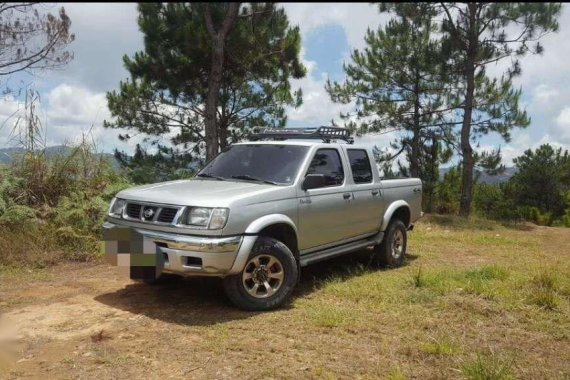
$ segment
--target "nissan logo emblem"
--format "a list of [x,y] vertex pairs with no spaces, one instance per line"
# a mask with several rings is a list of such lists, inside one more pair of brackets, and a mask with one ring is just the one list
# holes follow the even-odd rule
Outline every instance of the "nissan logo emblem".
[[154,210],[150,208],[146,209],[143,213],[145,219],[147,219],[152,218],[152,217],[154,214]]

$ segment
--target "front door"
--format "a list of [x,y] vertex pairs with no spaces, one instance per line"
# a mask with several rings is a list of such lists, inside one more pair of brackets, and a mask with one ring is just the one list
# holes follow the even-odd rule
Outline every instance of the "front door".
[[346,183],[345,169],[338,150],[334,148],[323,148],[317,150],[305,175],[310,174],[324,174],[326,182],[324,187],[306,190],[300,190],[299,199],[299,246],[301,250],[311,249],[323,245],[336,242],[350,237],[350,230],[347,226],[347,215],[350,215],[353,195]]

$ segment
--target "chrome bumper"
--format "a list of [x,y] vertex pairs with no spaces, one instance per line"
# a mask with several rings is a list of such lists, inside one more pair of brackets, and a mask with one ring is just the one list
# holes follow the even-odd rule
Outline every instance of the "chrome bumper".
[[[118,228],[134,231],[142,236],[145,244],[139,245],[144,247],[143,255],[161,255],[160,260],[155,261],[161,266],[158,272],[172,273],[184,275],[213,276],[223,277],[229,274],[238,273],[245,263],[243,257],[247,257],[256,238],[255,236],[209,237],[188,236],[123,226],[109,222],[105,222],[103,228],[106,232]],[[120,252],[121,241],[105,240],[105,252],[111,262],[123,266],[128,266],[132,263],[130,255],[137,252]],[[239,255],[242,259],[236,260]]]

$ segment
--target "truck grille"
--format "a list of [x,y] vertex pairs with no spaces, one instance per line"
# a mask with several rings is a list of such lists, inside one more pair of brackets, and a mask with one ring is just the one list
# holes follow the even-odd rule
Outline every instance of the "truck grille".
[[157,220],[160,222],[167,223],[171,223],[176,215],[178,211],[178,209],[174,208],[163,208],[160,213]]
[[142,205],[133,203],[128,203],[126,209],[127,214],[129,218],[133,218],[140,219],[140,213]]
[[159,205],[147,205],[136,203],[127,203],[126,210],[126,214],[129,219],[136,219],[144,222],[155,223],[153,222],[166,223],[172,223],[180,208],[170,207],[163,207]]

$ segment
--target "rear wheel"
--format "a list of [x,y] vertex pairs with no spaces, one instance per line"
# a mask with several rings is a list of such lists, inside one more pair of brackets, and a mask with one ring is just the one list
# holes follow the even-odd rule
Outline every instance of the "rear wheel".
[[298,267],[295,259],[289,248],[276,239],[265,237],[259,237],[255,244],[244,268],[240,273],[224,278],[223,283],[226,294],[232,303],[240,309],[254,311],[261,311],[275,309],[287,301],[291,295],[297,282],[298,274]]
[[405,225],[400,219],[395,219],[391,221],[386,230],[384,238],[380,244],[374,247],[374,255],[379,265],[390,267],[398,267],[404,264],[407,245],[407,230]]

